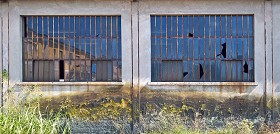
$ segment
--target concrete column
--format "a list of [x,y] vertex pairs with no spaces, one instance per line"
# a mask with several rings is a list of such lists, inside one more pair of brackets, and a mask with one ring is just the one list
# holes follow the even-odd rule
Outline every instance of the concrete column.
[[139,82],[140,78],[139,77],[139,35],[138,37],[139,31],[139,1],[132,1],[131,4],[131,35],[132,45],[131,49],[132,53],[132,83],[133,87],[132,96],[132,101],[133,107],[132,105],[133,112],[132,116],[133,122],[133,131],[135,131],[136,126],[140,126],[136,124],[139,124],[140,101],[139,100],[140,94],[139,89],[140,91]]
[[274,103],[273,106],[274,106],[273,115],[274,119],[278,119],[276,118],[279,117],[279,105],[277,101],[278,100],[280,99],[280,77],[280,57],[279,59],[280,51],[280,24],[279,26],[280,18],[279,14],[280,10],[280,1],[278,0],[273,0],[272,3],[272,22],[273,28],[272,34],[273,52],[273,90],[272,89]]
[[[8,80],[7,76],[8,72],[8,65],[9,53],[8,49],[9,43],[9,10],[8,12],[9,7],[8,2],[4,2],[6,3],[1,3],[0,9],[1,15],[1,20],[0,18],[1,23],[0,27],[1,31],[1,38],[0,57],[1,61],[0,64],[1,80],[4,80],[4,82],[1,82],[1,106],[5,106],[7,102],[8,95],[7,90],[8,92],[8,84],[7,80]],[[6,78],[3,78],[4,77]]]
[[273,30],[272,18],[273,20],[272,13],[272,1],[265,0],[264,2],[265,20],[265,62],[265,85],[265,95],[266,97],[264,99],[265,106],[267,107],[267,111],[265,111],[266,116],[273,113],[268,113],[274,111],[272,110],[273,100],[273,56],[273,40],[272,35],[273,33],[272,28]]

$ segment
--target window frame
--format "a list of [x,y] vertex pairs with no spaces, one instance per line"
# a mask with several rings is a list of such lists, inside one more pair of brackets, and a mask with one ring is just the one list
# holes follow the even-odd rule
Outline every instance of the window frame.
[[[25,80],[25,60],[29,61],[29,59],[24,59],[25,55],[24,51],[24,38],[30,38],[24,36],[25,34],[25,18],[30,17],[41,17],[58,17],[59,20],[59,17],[75,17],[80,17],[78,16],[85,17],[100,17],[101,20],[104,17],[108,18],[111,17],[111,24],[112,22],[112,17],[116,17],[115,23],[117,24],[116,26],[116,30],[117,36],[115,37],[112,35],[111,39],[116,38],[117,42],[116,46],[117,48],[116,52],[119,57],[116,58],[118,59],[104,59],[106,60],[98,59],[88,59],[86,58],[82,60],[79,57],[78,62],[86,61],[90,61],[90,63],[98,61],[112,61],[112,62],[116,61],[119,68],[118,69],[122,70],[122,47],[123,47],[121,33],[122,35],[122,29],[121,25],[122,15],[23,15],[21,16],[22,24],[22,47],[22,57],[23,63],[22,72],[23,76],[22,81],[24,81],[20,83],[41,83],[46,84],[50,82],[52,83],[69,82],[81,83],[94,84],[94,86],[97,82],[97,85],[101,83],[102,86],[102,83],[106,85],[109,83],[112,83],[108,85],[120,85],[116,83],[122,83],[123,79],[122,78],[122,71],[118,74],[117,75],[118,80],[112,80],[92,81],[92,78],[89,82],[89,80],[79,81],[74,81],[68,80],[70,81],[66,81],[66,77],[65,60],[68,60],[60,57],[62,56],[60,54],[61,50],[54,49],[55,53],[56,52],[59,57],[58,58],[54,58],[53,61],[58,61],[60,65],[60,63],[61,59],[64,63],[64,79],[59,79],[59,81],[34,81],[34,77],[32,82],[31,81]],[[108,32],[106,27],[105,31],[106,37],[106,49],[107,47],[107,36]],[[37,61],[37,59],[32,59],[33,63],[32,67],[34,68],[34,61]],[[72,53],[73,56],[73,53],[69,52],[69,57]],[[90,67],[91,73],[92,71],[92,67]],[[77,58],[72,58],[72,60],[76,59]],[[106,21],[106,26],[107,26],[107,19]],[[39,58],[38,61],[42,61]],[[118,63],[121,63],[119,67]],[[60,75],[60,72],[58,72],[58,75]],[[101,38],[99,39],[103,39],[103,37],[100,37]],[[70,24],[70,19],[69,21],[69,26]],[[58,34],[58,39],[60,38]],[[81,72],[82,74],[86,72]],[[36,37],[32,37],[32,39],[34,38]],[[51,60],[53,59],[49,59],[47,60]],[[120,35],[117,34],[120,33]],[[63,36],[60,37],[63,38]],[[96,37],[96,38],[100,38],[98,37]],[[71,59],[71,57],[68,58]],[[60,67],[61,66],[57,67],[60,68]],[[70,74],[70,69],[69,72]],[[112,74],[113,76],[113,71]],[[34,72],[33,75],[34,76]]]
[[[253,77],[251,81],[249,79],[250,75],[248,73],[248,81],[178,81],[180,82],[174,81],[154,81],[152,77],[153,69],[153,65],[151,65],[151,70],[150,75],[151,73],[151,79],[149,83],[148,81],[148,85],[163,85],[167,84],[184,85],[190,85],[194,84],[205,85],[258,85],[256,84],[255,63],[253,63],[253,65],[252,70],[248,70],[251,72],[249,73],[253,73]],[[243,28],[243,16],[248,16],[248,21],[250,15],[252,18],[252,24],[248,24],[251,22],[247,21],[248,25],[252,25],[252,37],[249,34],[249,29],[248,32],[248,39],[249,41],[251,37],[253,42],[252,55],[253,53],[253,62],[255,62],[255,50],[256,46],[255,39],[255,15],[253,14],[151,14],[149,15],[150,19],[150,24],[151,30],[150,28],[151,36],[150,34],[151,44],[151,64],[153,64],[153,52],[152,47],[153,41],[152,43],[153,38],[152,31],[152,15],[153,17],[162,16],[178,16],[204,16],[209,16],[209,23],[210,21],[210,16],[220,16],[227,16],[225,17],[232,16],[241,16],[242,18],[242,30]],[[243,61],[242,60],[236,59],[221,59],[221,62]],[[176,58],[172,60],[175,61],[182,60],[180,59],[181,58],[177,59]],[[249,63],[249,59],[247,62],[245,58],[245,63]],[[194,25],[192,28],[194,32]],[[241,64],[245,66],[244,62]],[[249,58],[249,52],[248,53],[248,60]],[[166,32],[166,38],[167,36],[167,30]],[[240,36],[242,36],[241,38],[243,39],[243,35]],[[242,48],[243,46],[243,41],[242,42]],[[166,21],[166,26],[167,24],[167,19]],[[216,37],[216,32],[215,34],[215,39]],[[209,32],[209,36],[210,38],[210,34]],[[215,22],[213,23],[216,23],[216,19]],[[237,39],[239,39],[238,36]],[[163,59],[162,62],[164,61]],[[249,47],[248,50],[249,51]]]

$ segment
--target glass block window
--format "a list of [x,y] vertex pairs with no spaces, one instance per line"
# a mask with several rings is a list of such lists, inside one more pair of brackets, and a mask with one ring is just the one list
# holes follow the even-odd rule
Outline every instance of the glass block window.
[[151,15],[151,56],[152,68],[151,77],[153,82],[250,82],[254,81],[254,15]]
[[23,26],[24,27],[23,34],[23,63],[24,81],[37,82],[74,81],[80,82],[87,81],[113,81],[118,82],[122,80],[121,73],[122,75],[121,50],[121,16],[23,16],[24,23]]

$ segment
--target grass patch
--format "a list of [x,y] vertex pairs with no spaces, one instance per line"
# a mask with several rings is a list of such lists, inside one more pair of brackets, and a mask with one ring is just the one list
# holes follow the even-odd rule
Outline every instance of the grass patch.
[[48,115],[42,115],[40,111],[37,107],[15,107],[13,108],[8,108],[7,110],[0,112],[0,133],[4,134],[5,133],[26,134],[24,133],[40,134],[47,133],[45,134],[52,133],[52,134],[59,133],[70,133],[70,129],[68,123],[68,122],[63,119],[63,115],[59,113],[51,113]]

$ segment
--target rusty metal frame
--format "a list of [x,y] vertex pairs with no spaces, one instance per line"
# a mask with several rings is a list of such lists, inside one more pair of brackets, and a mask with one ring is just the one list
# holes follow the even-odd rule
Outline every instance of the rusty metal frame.
[[[69,78],[69,81],[93,81],[87,78],[89,66],[93,61],[105,61],[106,68],[107,73],[100,71],[102,77],[104,77],[105,81],[114,81],[118,82],[121,81],[120,70],[121,61],[120,57],[121,53],[119,50],[121,35],[119,35],[120,31],[120,16],[111,16],[98,16],[99,22],[97,25],[97,16],[22,16],[26,19],[24,31],[28,34],[23,38],[30,39],[31,37],[31,44],[27,43],[23,41],[23,45],[25,50],[24,53],[23,60],[27,62],[27,70],[23,70],[25,74],[29,70],[33,70],[32,80],[28,80],[28,74],[24,77],[24,81],[42,81],[57,81],[60,77],[60,73],[66,69],[65,65],[61,65],[60,60],[69,61],[69,71],[67,74],[71,76],[66,76],[64,72],[64,82]],[[58,63],[58,70],[51,72],[50,71],[51,65],[47,63],[40,63],[40,67],[28,69],[28,62],[34,63],[35,60],[46,61],[52,60],[55,67]],[[100,46],[97,54],[101,56],[92,56],[92,45]],[[99,27],[100,33],[92,32],[93,27]],[[73,46],[73,53],[71,56],[71,39],[74,39]],[[109,48],[116,57],[112,56],[109,60]],[[32,52],[29,52],[28,47],[30,44],[32,47]],[[113,39],[115,40],[114,44],[117,48],[113,49]],[[38,75],[38,80],[35,80],[34,74]],[[60,66],[64,66],[64,70],[60,70]],[[115,70],[113,62],[117,64]],[[93,17],[95,22],[93,26],[92,21]],[[72,36],[71,29],[75,30]],[[87,52],[87,48],[91,48],[89,52]],[[68,23],[68,27],[66,29],[66,23]],[[44,42],[46,38],[49,42]],[[64,42],[68,42],[68,47]],[[112,60],[112,65],[108,63]],[[101,40],[98,43],[96,39]],[[34,69],[38,71],[35,74]],[[29,25],[27,22],[32,21]],[[66,18],[68,18],[68,22],[66,22]],[[110,42],[112,46],[108,46]],[[32,53],[29,58],[29,53]],[[91,64],[90,66],[90,70],[92,69]],[[92,79],[92,74],[89,75]],[[90,32],[88,36],[86,33]],[[49,48],[45,48],[46,45]],[[113,36],[113,31],[115,32]],[[47,75],[46,72],[49,72]],[[90,31],[86,30],[90,29]],[[106,32],[110,31],[110,33]],[[88,62],[88,60],[92,61]]]
[[[155,56],[154,58],[152,55],[152,64],[154,64],[154,67],[152,67],[152,73],[154,73],[154,77],[152,81],[157,82],[161,82],[163,75],[162,69],[160,75],[157,70],[164,67],[158,67],[158,62],[160,63],[165,60],[179,60],[173,57],[178,57],[179,52],[179,43],[178,39],[180,38],[184,39],[188,38],[192,38],[192,41],[188,40],[188,50],[192,52],[192,57],[187,58],[183,56],[182,61],[188,61],[191,72],[195,72],[195,64],[203,64],[202,68],[206,68],[207,61],[214,60],[215,68],[210,67],[210,76],[206,76],[211,78],[207,81],[205,74],[201,79],[203,80],[195,80],[197,74],[191,76],[187,76],[188,79],[194,79],[189,81],[196,82],[196,81],[211,82],[219,81],[222,82],[235,82],[233,73],[236,73],[236,80],[240,79],[239,81],[243,82],[247,82],[254,81],[254,74],[251,75],[249,70],[250,66],[255,66],[250,62],[254,62],[254,58],[250,58],[250,49],[254,49],[254,45],[251,46],[250,38],[254,39],[254,35],[250,35],[250,30],[255,30],[251,28],[253,24],[250,24],[249,17],[254,17],[254,15],[249,14],[245,14],[223,15],[225,14],[218,15],[203,15],[193,14],[195,15],[150,15],[155,18],[152,20],[155,25],[161,25],[159,26],[154,26],[154,34],[151,38],[153,39],[152,44],[156,48],[152,47],[152,53],[156,53],[156,55],[160,52],[160,57]],[[231,46],[237,47],[235,49],[236,57],[220,57],[214,56],[214,58],[208,57],[206,53],[206,46],[212,44],[212,38],[214,42],[214,53],[218,54],[217,50],[222,51],[223,47],[218,45],[229,41],[230,45],[227,49],[230,50],[230,55],[232,55],[231,51]],[[184,33],[184,17],[188,17],[189,22],[187,26],[192,33],[197,32],[198,37],[187,37]],[[162,51],[162,39],[164,38],[166,39],[166,55],[171,54],[171,57],[164,59]],[[210,33],[206,37],[206,16],[209,22],[207,25],[210,29],[214,22],[214,36]],[[166,36],[167,37],[162,37],[162,22],[163,16],[168,20],[165,25],[166,31]],[[236,72],[232,72],[228,75],[223,73],[222,69],[226,70],[235,68]],[[242,65],[246,62],[248,65],[248,73],[244,74],[242,70],[244,69]],[[243,63],[235,63],[236,65],[234,68],[232,63],[226,61],[243,61]],[[177,71],[176,74],[171,74],[173,79],[177,79],[179,76]],[[172,46],[168,40],[168,39],[172,39],[177,38],[176,43],[172,41]],[[179,26],[179,17],[182,17],[182,22],[183,26]],[[245,52],[244,48],[245,42],[247,45],[248,53],[243,53]],[[236,35],[233,35],[233,22],[235,24],[235,29]],[[182,36],[179,37],[179,30],[182,30]],[[221,71],[217,72],[217,66],[220,66]],[[216,74],[215,75],[215,80],[212,79],[212,73]],[[159,48],[154,45],[160,45],[161,50],[156,50]],[[171,68],[171,71],[175,69],[179,69],[176,64],[176,68]],[[196,57],[195,55],[195,49],[198,49]],[[236,40],[236,44],[232,44],[234,39]],[[209,44],[206,44],[206,39],[209,40]],[[182,47],[182,56],[185,53]],[[204,52],[200,52],[200,49],[204,49]],[[161,31],[160,35],[158,35],[158,31]],[[232,21],[235,16],[235,22]],[[190,50],[190,45],[192,46],[192,50]],[[246,60],[244,54],[246,54],[247,57]],[[184,70],[184,62],[183,65],[182,70]],[[247,35],[243,34],[247,31]],[[159,43],[157,39],[161,39]],[[242,55],[242,57],[238,57],[238,55]],[[174,55],[173,51],[177,53]],[[217,21],[220,24],[216,24]],[[196,26],[199,29],[195,29]],[[172,35],[168,35],[169,32]],[[202,44],[204,46],[199,46]],[[176,31],[176,33],[172,32]],[[198,44],[198,46],[194,47]]]

